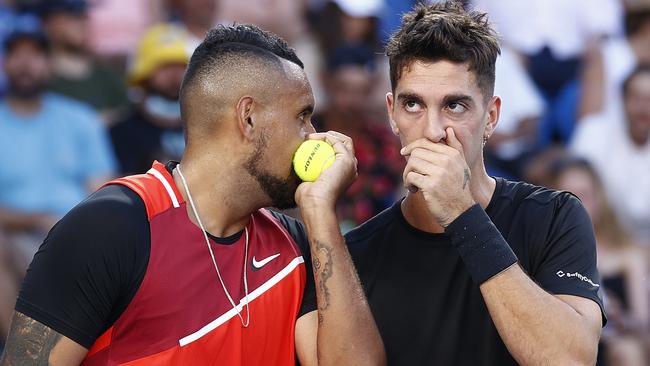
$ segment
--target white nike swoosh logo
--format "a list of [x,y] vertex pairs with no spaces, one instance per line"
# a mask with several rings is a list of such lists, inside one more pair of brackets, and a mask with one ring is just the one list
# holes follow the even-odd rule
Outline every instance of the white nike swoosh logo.
[[261,268],[276,258],[280,256],[280,253],[277,253],[259,261],[258,262],[255,257],[254,255],[252,261],[252,265],[255,269],[259,269]]

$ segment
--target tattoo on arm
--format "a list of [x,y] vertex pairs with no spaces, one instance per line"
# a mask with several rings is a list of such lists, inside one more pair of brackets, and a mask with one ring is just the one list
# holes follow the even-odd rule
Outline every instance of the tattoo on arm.
[[468,182],[470,182],[470,172],[468,168],[465,168],[464,171],[463,188],[464,190],[467,186]]
[[49,365],[49,357],[52,350],[62,338],[61,334],[38,322],[16,311],[12,320],[8,338],[3,359],[2,366],[17,365],[32,365],[45,366]]
[[327,282],[333,273],[332,269],[333,265],[332,258],[332,248],[326,244],[317,240],[315,243],[314,253],[312,261],[313,263],[314,274],[316,275],[317,285],[320,290],[321,296],[317,298],[318,304],[319,315],[318,313],[319,324],[323,322],[322,312],[328,308],[330,303],[330,294]]

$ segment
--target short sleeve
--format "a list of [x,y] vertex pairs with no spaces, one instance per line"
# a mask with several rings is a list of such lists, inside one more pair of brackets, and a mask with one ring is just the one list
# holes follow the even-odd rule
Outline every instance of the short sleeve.
[[150,241],[149,226],[144,205],[136,193],[123,186],[111,185],[101,189],[74,208],[54,226],[39,249],[29,267],[16,304],[16,310],[51,328],[87,348],[118,319],[137,291],[144,276],[149,258]]
[[597,269],[596,244],[591,220],[581,203],[576,197],[568,193],[562,193],[558,198],[555,218],[551,224],[547,239],[547,247],[542,255],[541,262],[533,276],[540,286],[551,293],[556,294],[573,295],[590,299],[597,303],[601,309],[604,327],[606,320],[600,286],[600,277]]
[[311,253],[306,229],[303,223],[291,217],[273,211],[269,211],[286,228],[300,248],[306,268],[307,276],[301,307],[298,316],[298,318],[312,311],[317,310],[317,302],[314,277],[312,268]]

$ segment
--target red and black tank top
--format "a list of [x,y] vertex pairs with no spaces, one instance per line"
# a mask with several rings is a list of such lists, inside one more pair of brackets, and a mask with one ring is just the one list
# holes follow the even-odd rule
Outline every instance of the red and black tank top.
[[150,255],[147,269],[139,289],[126,309],[117,320],[91,347],[82,365],[295,365],[295,324],[300,308],[306,282],[306,269],[300,248],[286,228],[270,213],[264,209],[254,212],[248,225],[249,239],[248,257],[244,259],[246,236],[242,235],[235,244],[229,245],[210,243],[226,287],[245,318],[245,294],[243,282],[243,261],[246,261],[249,293],[250,325],[244,328],[220,284],[201,229],[189,220],[186,205],[176,186],[172,177],[163,164],[155,162],[148,173],[117,179],[108,183],[124,185],[137,193],[144,201],[150,226]]

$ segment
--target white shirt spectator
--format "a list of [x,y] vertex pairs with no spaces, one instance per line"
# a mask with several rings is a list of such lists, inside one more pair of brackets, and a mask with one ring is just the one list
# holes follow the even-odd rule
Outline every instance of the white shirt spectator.
[[[544,111],[544,103],[516,54],[507,47],[502,47],[501,53],[496,62],[495,95],[501,96],[502,102],[501,111],[496,132],[506,134],[515,134],[521,122],[527,119],[541,117]],[[513,139],[501,144],[495,152],[503,159],[513,159],[530,147],[530,142],[519,139]]]
[[557,59],[568,59],[581,55],[589,42],[597,37],[622,33],[622,8],[619,0],[473,0],[474,5],[479,9],[489,13],[489,19],[496,28],[505,43],[527,55],[535,54],[547,45]]
[[576,155],[586,158],[595,168],[603,182],[608,197],[623,224],[629,228],[642,243],[650,244],[650,141],[641,147],[634,144],[630,139],[627,132],[627,124],[623,121],[594,116],[584,120],[578,127],[570,147]]

